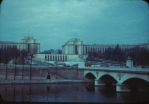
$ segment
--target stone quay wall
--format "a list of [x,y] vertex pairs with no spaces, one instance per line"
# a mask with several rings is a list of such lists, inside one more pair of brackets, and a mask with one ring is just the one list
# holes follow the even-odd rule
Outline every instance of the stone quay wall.
[[[47,75],[49,74],[50,75],[50,79],[66,79],[64,80],[71,79],[80,79],[80,80],[84,79],[84,74],[83,76],[84,71],[82,70],[76,69],[78,68],[62,67],[63,68],[56,67],[58,68],[54,67],[48,67],[46,68],[31,68],[31,79],[47,79]],[[20,67],[22,68],[16,68],[16,71],[15,70],[14,66],[13,68],[8,68],[7,71],[7,78],[8,80],[11,79],[9,80],[14,79],[22,79],[22,75],[23,75],[23,79],[30,79],[30,69],[28,68],[24,69],[24,72],[22,69],[24,68]],[[2,80],[6,79],[6,68],[1,68],[0,71],[0,80]],[[14,73],[16,72],[16,74]]]

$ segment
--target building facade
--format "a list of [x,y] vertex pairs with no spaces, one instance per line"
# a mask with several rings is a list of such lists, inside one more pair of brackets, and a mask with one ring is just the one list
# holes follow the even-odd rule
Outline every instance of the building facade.
[[[62,53],[65,54],[74,54],[85,55],[89,53],[87,52],[95,52],[99,53],[98,52],[102,53],[106,51],[105,50],[109,48],[114,49],[116,45],[111,45],[95,44],[91,44],[93,45],[88,44],[84,44],[82,43],[84,42],[79,39],[74,38],[69,40],[67,40],[69,41],[65,43],[62,47]],[[122,49],[120,50],[126,51],[128,49],[135,47],[143,47],[149,49],[149,43],[145,44],[136,44],[138,45],[123,44],[122,44],[118,46]]]
[[[62,54],[36,54],[35,58],[47,61],[77,61],[81,58],[82,59],[86,59],[83,57],[87,57],[89,51],[90,52],[104,53],[106,49],[110,48],[113,49],[117,46],[115,45],[111,45],[95,44],[91,44],[93,45],[87,44],[83,44],[83,40],[82,42],[81,40],[76,38],[71,38],[73,39],[68,40],[68,42],[67,42],[63,45],[62,46]],[[118,46],[124,51],[126,51],[131,48],[136,47],[143,47],[149,49],[149,42],[148,44],[144,44],[132,45],[127,44],[123,45],[122,44]]]
[[8,47],[11,48],[15,47],[20,51],[24,49],[27,51],[28,51],[28,53],[36,54],[40,52],[40,43],[36,43],[36,41],[37,40],[33,39],[33,37],[26,36],[20,41],[22,42],[16,42],[4,41],[0,41],[0,47],[1,49],[8,48]]

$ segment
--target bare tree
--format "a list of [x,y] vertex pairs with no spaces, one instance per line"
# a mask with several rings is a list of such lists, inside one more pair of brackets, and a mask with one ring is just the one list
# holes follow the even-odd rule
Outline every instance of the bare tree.
[[30,58],[30,78],[31,80],[32,73],[31,69],[32,65],[32,59],[34,55],[35,54],[31,53],[29,54]]
[[21,57],[23,66],[22,73],[22,78],[23,80],[24,73],[24,69],[25,59],[28,55],[28,52],[26,50],[22,50],[21,53]]
[[14,54],[13,52],[14,58],[15,70],[14,75],[14,79],[16,79],[16,69],[17,59],[19,55],[19,51],[18,51],[17,47],[13,47],[13,50]]

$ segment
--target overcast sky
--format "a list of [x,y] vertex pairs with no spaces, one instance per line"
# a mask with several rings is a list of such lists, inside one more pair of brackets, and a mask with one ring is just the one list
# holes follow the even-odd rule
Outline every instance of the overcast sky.
[[62,49],[62,45],[72,38],[79,38],[86,44],[134,44],[146,43],[149,42],[149,7],[147,3],[143,1],[139,0],[3,0],[1,5],[0,22],[0,41],[11,41],[20,42],[24,36],[33,36],[36,40],[36,41],[40,43],[41,51],[47,50],[52,48],[55,49]]

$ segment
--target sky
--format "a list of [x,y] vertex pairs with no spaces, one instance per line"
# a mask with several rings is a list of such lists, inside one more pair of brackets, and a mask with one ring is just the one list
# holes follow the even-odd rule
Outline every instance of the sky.
[[62,45],[66,43],[69,39],[74,38],[78,38],[83,41],[84,44],[141,44],[149,42],[149,6],[146,2],[139,0],[3,0],[1,5],[0,16],[0,41],[10,41],[21,42],[21,39],[25,36],[31,36],[36,39],[36,42],[40,43],[40,50],[41,52],[45,50],[54,49],[62,49]]

